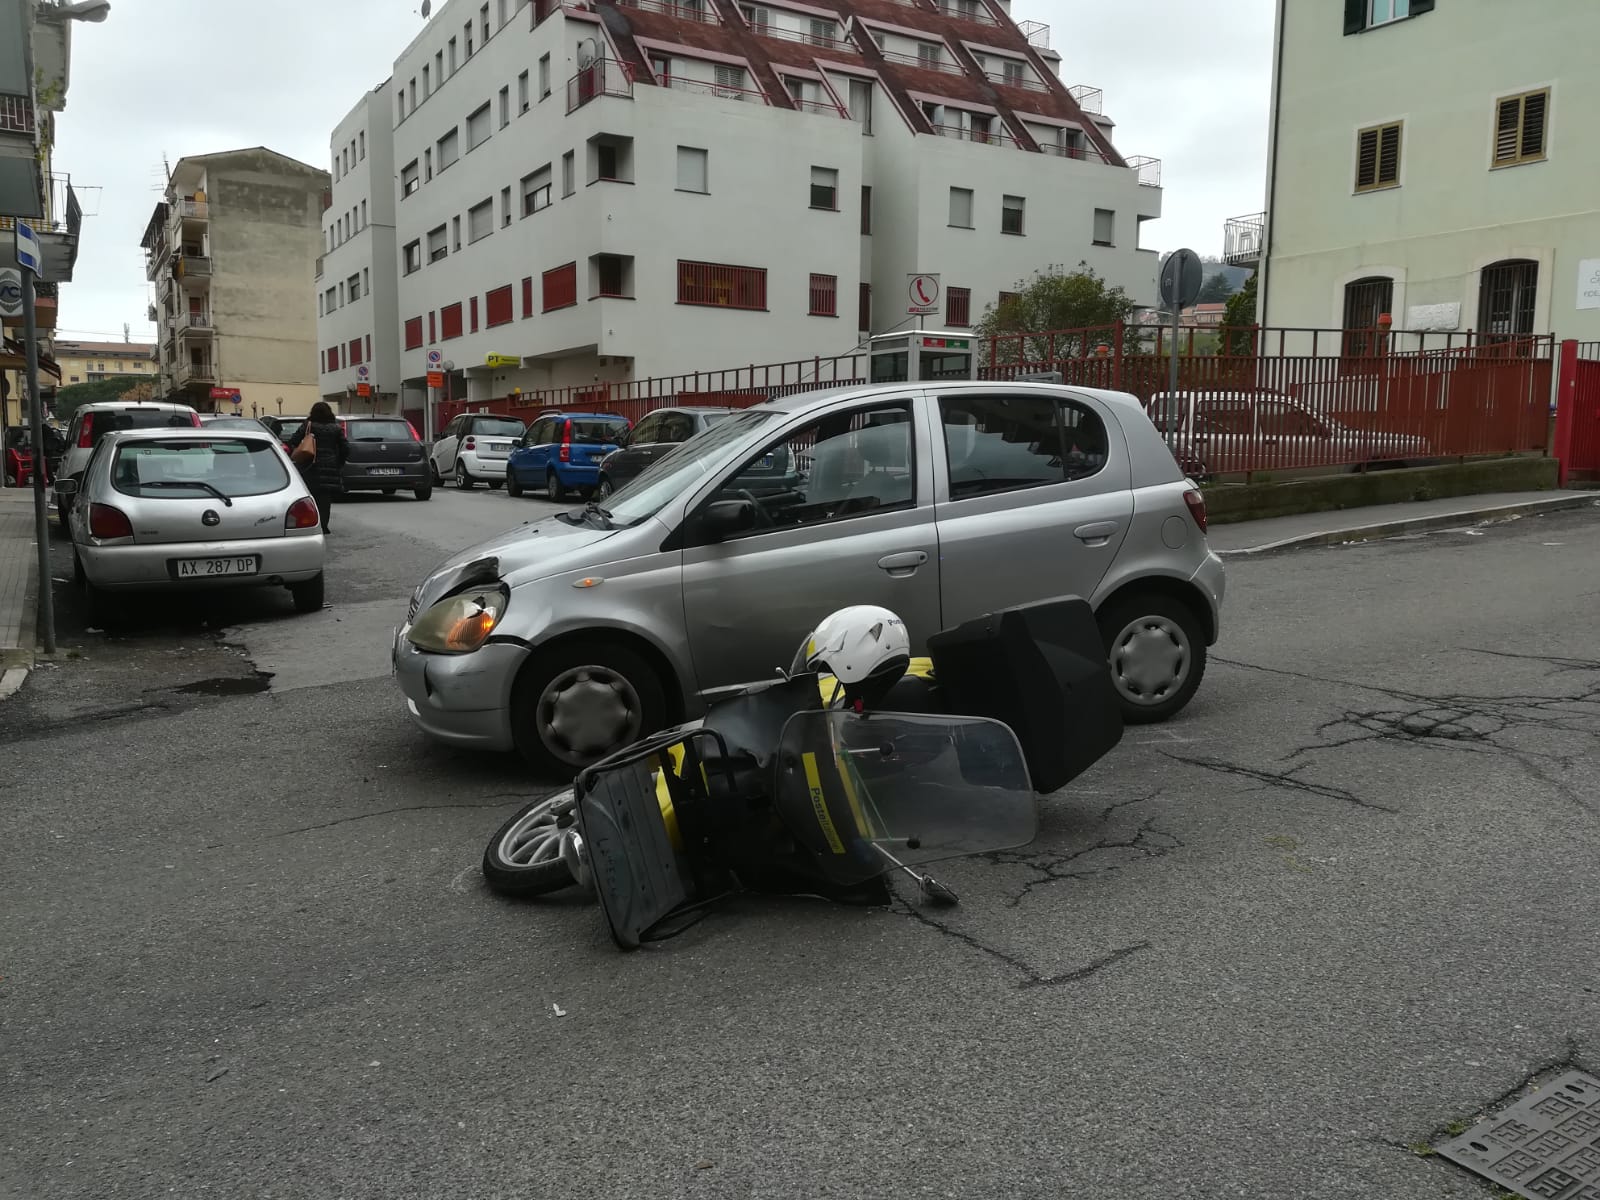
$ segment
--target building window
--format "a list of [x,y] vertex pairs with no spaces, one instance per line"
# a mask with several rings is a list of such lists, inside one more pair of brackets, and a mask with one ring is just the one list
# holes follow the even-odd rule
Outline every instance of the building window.
[[428,262],[433,263],[440,261],[446,257],[448,253],[447,228],[442,224],[427,233]]
[[864,333],[869,332],[871,327],[871,300],[872,290],[869,282],[861,282],[858,286],[858,331]]
[[1403,123],[1397,122],[1360,130],[1358,134],[1358,156],[1355,189],[1357,193],[1398,186]]
[[485,325],[490,328],[510,323],[514,320],[513,294],[511,285],[504,285],[485,294]]
[[359,151],[358,155],[359,159],[364,161],[366,156],[365,151],[365,136],[364,131],[358,131],[358,145]]
[[469,152],[487,141],[490,135],[490,105],[486,103],[468,116],[467,125],[468,148]]
[[633,138],[603,134],[590,139],[590,182],[602,181],[631,182],[633,178],[632,167]]
[[457,43],[455,38],[450,38],[447,44],[448,62],[449,71],[453,76],[457,67]]
[[465,55],[465,60],[470,60],[474,52],[474,39],[472,22],[469,21],[463,24],[463,39]]
[[420,239],[406,244],[403,249],[403,273],[408,275],[420,270],[422,263]]
[[452,251],[459,252],[462,246],[461,235],[461,218],[458,216],[452,218],[451,224],[452,228]]
[[1020,293],[1001,291],[997,295],[997,309],[1002,308],[1011,303],[1018,301]]
[[1016,196],[1007,195],[1003,196],[1002,209],[1001,232],[1006,234],[1023,235],[1025,231],[1025,198]]
[[538,61],[538,75],[539,93],[541,100],[551,95],[551,77],[550,54],[544,54]]
[[872,135],[872,84],[868,81],[851,79],[849,83],[848,102],[848,109],[851,119],[861,124],[863,135]]
[[1109,247],[1114,245],[1115,223],[1115,210],[1094,209],[1093,241],[1095,245]]
[[522,296],[522,317],[527,318],[534,314],[534,294],[533,277],[523,277],[521,282]]
[[550,206],[551,200],[551,170],[548,164],[525,177],[521,181],[523,204],[522,215],[525,217]]
[[425,64],[422,69],[422,89],[424,97],[430,96],[433,89],[431,83],[430,70],[429,66]]
[[766,269],[679,260],[677,302],[681,304],[713,306],[766,311]]
[[408,107],[414,110],[418,104],[417,93],[417,82],[414,76],[409,82],[408,87],[407,101]]
[[361,200],[360,207],[359,227],[363,230],[367,228],[369,223],[368,219],[367,204],[367,200]]
[[469,305],[470,321],[469,332],[476,333],[479,329],[479,304],[478,297],[475,295],[469,298]]
[[501,197],[502,227],[510,226],[513,218],[512,211],[512,199],[511,188],[502,188]]
[[362,271],[362,286],[363,292],[370,294],[370,269],[364,267]]
[[708,193],[708,152],[704,149],[680,146],[677,149],[677,190],[687,192]]
[[433,147],[427,147],[424,151],[424,161],[423,182],[430,181],[433,177]]
[[547,312],[572,306],[577,304],[576,261],[544,272],[542,278],[542,289],[543,311]]
[[861,191],[861,210],[860,233],[864,235],[870,235],[872,231],[872,190],[870,186],[862,186]]
[[489,8],[488,4],[484,4],[480,9],[480,21],[479,28],[481,41],[486,43],[490,36],[490,31]]
[[714,69],[714,94],[723,98],[742,99],[746,96],[744,67],[718,64]]
[[362,338],[358,336],[348,343],[347,359],[348,365],[358,366],[364,363]]
[[[346,303],[346,296],[345,285],[342,281],[338,286],[338,305],[341,309]],[[104,371],[104,366],[102,363],[100,369]]]
[[1530,336],[1534,332],[1538,276],[1538,262],[1531,260],[1507,260],[1487,266],[1481,275],[1478,326],[1480,331],[1496,338]]
[[964,188],[952,187],[949,194],[949,216],[948,223],[951,227],[973,229],[973,190]]
[[444,56],[443,50],[436,52],[435,61],[435,78],[439,86],[442,86],[445,79]]
[[632,298],[634,294],[633,286],[634,264],[633,257],[611,254],[601,254],[590,257],[591,285],[592,297]]
[[493,197],[487,198],[471,208],[468,214],[468,242],[475,242],[490,235],[493,231]]
[[430,345],[437,342],[436,315],[434,311],[430,310],[427,315],[428,319],[428,342]]
[[670,57],[653,53],[649,60],[651,71],[660,86],[667,87],[672,87],[671,61]]
[[458,130],[454,127],[437,141],[438,161],[438,170],[442,173],[455,163],[459,157],[458,144]]
[[1368,0],[1368,27],[1375,26],[1410,16],[1410,0]]
[[837,277],[833,275],[812,273],[809,277],[809,315],[833,317],[837,317]]
[[810,18],[809,23],[809,32],[811,44],[815,46],[826,48],[834,45],[836,41],[837,26],[834,20],[828,19]]
[[326,310],[331,313],[337,308],[337,289],[334,287],[329,287],[325,294]]
[[835,169],[812,166],[811,170],[810,189],[810,208],[832,211],[837,210],[837,191],[838,173]]
[[503,130],[510,122],[510,97],[509,86],[501,88],[498,94],[499,104],[499,125]]
[[1345,0],[1344,33],[1348,35],[1361,33],[1366,29],[1421,15],[1434,9],[1435,0]]
[[404,324],[404,341],[405,349],[410,350],[419,348],[423,345],[422,332],[422,318],[418,316],[406,320]]
[[1366,358],[1375,354],[1380,344],[1379,317],[1391,312],[1393,301],[1393,280],[1388,277],[1366,277],[1346,284],[1344,294],[1343,319],[1344,336],[1342,353],[1345,358]]
[[462,306],[460,301],[440,308],[439,312],[440,340],[449,340],[463,336],[463,317]]
[[530,107],[530,97],[529,93],[530,83],[528,71],[522,71],[518,77],[518,95],[519,113],[526,113]]
[[1549,88],[1500,99],[1497,104],[1493,165],[1497,167],[1545,160],[1546,153]]
[[917,54],[919,65],[925,68],[938,70],[942,60],[942,47],[924,42],[917,42]]
[[740,10],[747,22],[753,30],[764,31],[770,27],[770,12],[766,9],[758,6],[745,4],[740,6]]
[[575,191],[575,152],[570,150],[564,153],[562,160],[562,170],[563,192],[564,197],[573,195]]
[[952,287],[946,291],[946,323],[953,327],[965,327],[970,325],[970,289]]
[[353,302],[359,299],[362,293],[360,276],[358,274],[350,276],[347,283],[347,288],[349,300]]

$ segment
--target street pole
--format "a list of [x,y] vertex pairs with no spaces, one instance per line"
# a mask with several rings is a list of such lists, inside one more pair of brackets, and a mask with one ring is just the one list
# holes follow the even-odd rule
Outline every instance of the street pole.
[[1181,306],[1175,302],[1172,307],[1171,341],[1169,369],[1169,395],[1175,397],[1178,390],[1178,344],[1181,327]]
[[36,545],[38,561],[38,620],[45,654],[53,654],[56,648],[53,597],[53,577],[50,565],[49,534],[44,476],[46,470],[43,413],[43,404],[39,386],[35,291],[36,274],[29,266],[22,265],[23,285],[24,331],[28,392],[32,405],[31,421]]

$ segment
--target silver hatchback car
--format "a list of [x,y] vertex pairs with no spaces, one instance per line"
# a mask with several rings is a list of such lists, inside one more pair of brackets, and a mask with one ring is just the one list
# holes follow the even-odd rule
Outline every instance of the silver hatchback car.
[[1084,596],[1096,608],[1126,718],[1162,720],[1184,707],[1201,681],[1208,645],[1216,641],[1224,583],[1223,563],[1206,545],[1204,504],[1133,395],[1048,385],[961,383],[839,388],[774,400],[743,411],[698,434],[604,501],[520,527],[448,559],[417,588],[393,643],[393,665],[410,717],[429,735],[457,746],[518,750],[538,769],[570,771],[655,728],[696,715],[716,693],[774,674],[823,615],[846,604],[878,603],[900,614],[919,647],[932,634],[998,608],[1065,595]]
[[316,503],[274,435],[266,429],[141,429],[109,434],[95,447],[79,480],[61,479],[57,485],[70,505],[67,524],[73,548],[75,574],[88,599],[92,619],[100,621],[113,614],[111,596],[118,591],[162,589],[185,590],[248,586],[286,586],[301,612],[318,611],[323,605],[324,542]]

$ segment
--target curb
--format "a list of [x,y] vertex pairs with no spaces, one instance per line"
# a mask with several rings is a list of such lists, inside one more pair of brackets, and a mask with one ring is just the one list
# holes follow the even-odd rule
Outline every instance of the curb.
[[1600,506],[1600,501],[1589,495],[1558,497],[1542,500],[1405,519],[1375,524],[1314,532],[1257,546],[1216,552],[1223,559],[1260,556],[1304,548],[1328,546],[1386,538],[1406,533],[1444,529],[1591,506]]
[[15,667],[0,673],[0,702],[7,700],[19,691],[31,671],[28,667]]

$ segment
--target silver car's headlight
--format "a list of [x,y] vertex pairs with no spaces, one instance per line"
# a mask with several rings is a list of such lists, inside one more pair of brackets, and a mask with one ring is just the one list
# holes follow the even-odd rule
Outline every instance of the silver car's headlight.
[[407,640],[420,649],[436,653],[463,654],[475,651],[487,640],[505,613],[510,593],[502,584],[468,589],[439,601],[418,617],[407,633]]

